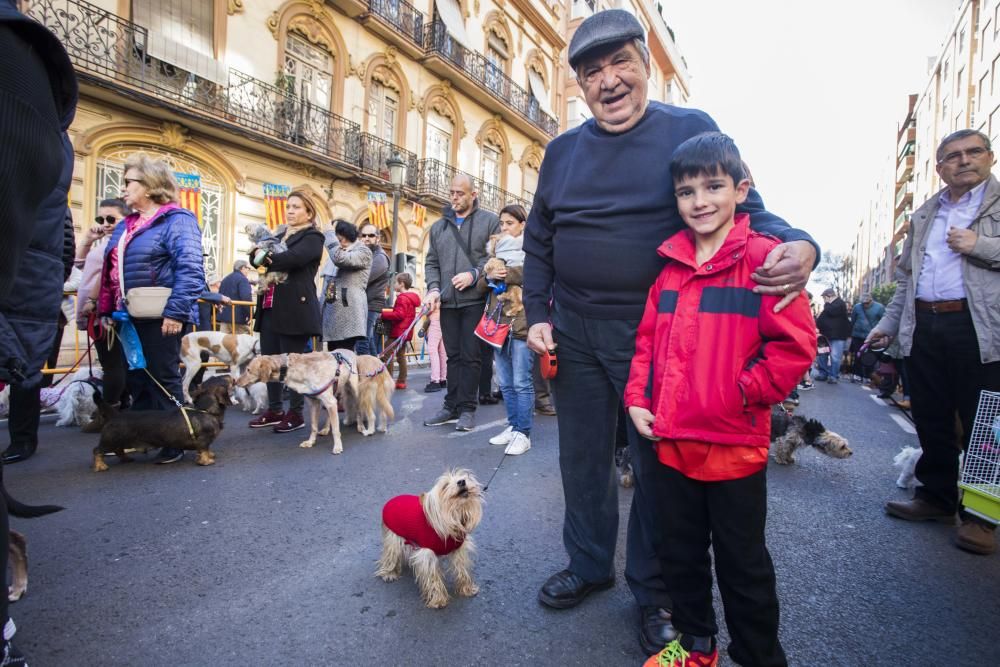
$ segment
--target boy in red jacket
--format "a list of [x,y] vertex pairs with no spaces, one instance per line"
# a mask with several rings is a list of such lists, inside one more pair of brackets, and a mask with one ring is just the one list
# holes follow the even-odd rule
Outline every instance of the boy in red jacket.
[[[412,291],[412,277],[406,272],[397,275],[395,279],[396,300],[392,309],[384,309],[382,313],[382,320],[392,323],[389,340],[395,340],[404,334],[413,322],[421,303],[421,298],[416,292]],[[406,389],[407,372],[406,345],[412,338],[413,332],[411,328],[408,338],[399,345],[394,356],[399,365],[399,371],[395,387],[399,389]],[[388,362],[388,371],[392,375],[392,358]]]
[[674,667],[707,667],[717,665],[716,622],[712,601],[710,544],[714,550],[718,580],[730,636],[729,654],[737,664],[758,667],[786,666],[787,662],[778,638],[778,607],[773,566],[765,544],[766,480],[771,404],[782,402],[811,363],[815,352],[815,326],[804,294],[778,313],[773,312],[780,297],[754,294],[751,275],[779,240],[751,231],[746,214],[734,215],[749,189],[737,148],[728,136],[707,132],[683,142],[674,153],[671,164],[679,213],[689,228],[664,241],[657,251],[669,260],[651,289],[637,335],[636,348],[625,393],[625,404],[640,435],[653,441],[661,466],[649,473],[643,497],[656,504],[666,542],[659,547],[662,577],[673,604],[671,621],[680,636],[646,664]]

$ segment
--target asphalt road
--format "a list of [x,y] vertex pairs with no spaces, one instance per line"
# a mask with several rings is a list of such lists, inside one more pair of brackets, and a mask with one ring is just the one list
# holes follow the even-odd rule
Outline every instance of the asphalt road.
[[[328,438],[309,451],[296,447],[304,433],[279,435],[246,429],[247,415],[233,408],[216,445],[217,465],[199,468],[190,454],[184,462],[162,467],[142,458],[97,475],[89,470],[94,437],[43,422],[39,454],[4,471],[8,489],[22,502],[64,504],[65,512],[31,521],[11,519],[30,541],[29,595],[10,608],[19,628],[15,642],[34,665],[421,665],[453,663],[483,665],[640,665],[644,657],[636,641],[637,611],[622,576],[625,520],[620,527],[617,588],[594,596],[576,609],[555,612],[538,605],[535,592],[547,576],[566,565],[561,536],[563,506],[554,418],[538,417],[530,453],[505,461],[489,490],[484,520],[476,534],[479,552],[475,573],[482,590],[475,599],[456,599],[444,610],[424,609],[411,575],[389,585],[372,576],[379,551],[379,508],[392,495],[424,491],[447,466],[469,467],[485,482],[503,455],[485,440],[503,426],[503,405],[481,408],[476,433],[458,434],[449,427],[424,428],[420,421],[439,407],[442,396],[411,389],[395,395],[398,417],[389,434],[366,438],[346,429],[344,454],[332,457]],[[832,460],[808,450],[793,467],[770,465],[768,541],[777,571],[784,645],[792,665],[997,665],[996,630],[1000,616],[1000,556],[976,557],[955,549],[948,526],[907,524],[884,516],[882,502],[905,495],[894,486],[893,454],[917,440],[890,417],[895,413],[860,387],[842,384],[804,393],[800,412],[816,417],[849,439],[856,453],[850,460]],[[417,370],[410,385],[421,389],[427,377]],[[630,492],[621,492],[622,517],[627,516]]]

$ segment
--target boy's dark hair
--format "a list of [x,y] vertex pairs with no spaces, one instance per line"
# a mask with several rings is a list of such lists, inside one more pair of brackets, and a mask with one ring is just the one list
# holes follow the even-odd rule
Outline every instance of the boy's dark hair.
[[413,280],[409,273],[405,272],[400,272],[402,273],[397,274],[396,279],[399,282],[407,289],[411,288],[413,284]]
[[705,132],[690,138],[678,146],[671,158],[670,171],[672,179],[676,182],[685,178],[691,178],[703,175],[717,175],[721,172],[730,176],[733,180],[734,186],[746,178],[742,160],[736,145],[730,137],[720,132]]
[[354,224],[342,219],[336,219],[334,222],[334,230],[336,234],[345,238],[352,243],[356,241],[358,237],[358,229]]

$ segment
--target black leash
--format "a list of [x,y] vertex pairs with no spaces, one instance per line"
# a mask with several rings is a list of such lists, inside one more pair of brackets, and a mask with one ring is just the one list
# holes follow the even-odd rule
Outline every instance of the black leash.
[[508,456],[505,446],[505,450],[503,456],[498,464],[495,469],[493,473],[483,488],[484,493],[487,490],[498,472],[500,468]]

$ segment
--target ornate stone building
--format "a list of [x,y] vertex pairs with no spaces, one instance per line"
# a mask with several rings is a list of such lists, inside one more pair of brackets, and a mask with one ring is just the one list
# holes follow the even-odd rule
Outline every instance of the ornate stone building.
[[[475,178],[483,207],[494,211],[511,202],[530,206],[545,145],[558,133],[574,84],[565,64],[567,37],[583,15],[563,0],[384,0],[22,0],[22,8],[61,38],[76,66],[82,94],[71,134],[77,157],[70,203],[79,229],[91,222],[100,199],[119,195],[124,157],[140,149],[166,158],[198,188],[208,274],[223,274],[248,248],[244,227],[266,220],[266,193],[299,187],[314,192],[324,222],[338,216],[359,224],[369,217],[368,193],[384,193],[393,202],[386,159],[397,153],[408,166],[401,197],[399,250],[413,255],[420,278],[428,228],[445,204],[452,175],[461,171]],[[654,98],[674,89],[686,97],[686,76],[668,29],[651,3],[627,0],[649,28],[655,60]],[[426,222],[419,226],[414,202],[426,208]],[[383,223],[383,240],[389,248],[391,224]]]

